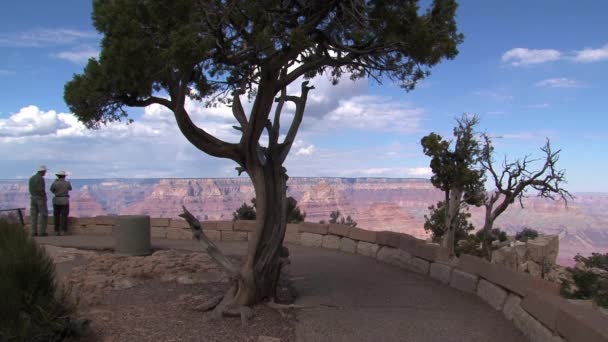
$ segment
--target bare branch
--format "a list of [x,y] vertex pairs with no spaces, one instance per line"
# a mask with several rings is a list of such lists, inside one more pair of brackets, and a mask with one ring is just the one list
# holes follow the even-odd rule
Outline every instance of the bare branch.
[[283,99],[295,102],[296,108],[294,117],[285,139],[281,145],[280,159],[281,163],[284,162],[295,139],[297,132],[302,121],[306,103],[307,99],[308,92],[312,89],[314,89],[314,86],[308,86],[308,80],[302,83],[301,89],[301,93],[300,97],[288,96]]
[[203,232],[200,221],[189,212],[185,206],[182,206],[183,210],[183,213],[178,215],[186,220],[190,226],[193,234],[193,238],[199,241],[205,251],[234,279],[240,278],[240,274],[236,267],[232,263]]
[[[489,171],[492,175],[496,184],[497,192],[503,196],[502,202],[492,212],[491,222],[492,222],[512,203],[517,199],[521,207],[524,207],[523,199],[527,190],[531,188],[537,191],[536,196],[541,198],[556,199],[562,199],[567,206],[568,200],[574,197],[565,189],[562,186],[566,181],[564,170],[558,170],[554,167],[559,159],[560,150],[552,152],[549,140],[546,143],[541,149],[545,155],[544,159],[532,159],[527,155],[521,160],[509,163],[504,159],[502,174],[499,179],[492,165],[491,154],[485,153],[482,162],[483,167]],[[530,170],[531,163],[543,160],[543,164],[541,168],[536,171]],[[493,204],[494,201],[486,199],[486,207]],[[486,138],[486,150],[489,150],[490,140]],[[506,176],[506,185],[503,181]]]
[[232,112],[234,116],[240,125],[241,127],[241,131],[245,130],[248,124],[248,122],[243,108],[240,99],[240,95],[242,91],[241,89],[233,90]]

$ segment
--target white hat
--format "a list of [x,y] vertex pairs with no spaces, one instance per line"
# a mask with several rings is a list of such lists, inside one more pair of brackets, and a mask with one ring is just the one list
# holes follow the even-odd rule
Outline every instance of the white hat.
[[66,176],[66,172],[63,170],[61,170],[57,172],[56,175],[59,176]]
[[45,165],[40,165],[38,169],[38,172],[45,171],[47,171],[47,169]]

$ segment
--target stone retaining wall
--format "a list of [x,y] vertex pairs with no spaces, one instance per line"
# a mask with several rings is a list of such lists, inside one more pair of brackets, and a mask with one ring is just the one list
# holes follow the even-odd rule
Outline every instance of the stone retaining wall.
[[[493,308],[502,312],[530,341],[537,342],[591,342],[608,341],[608,316],[592,308],[576,304],[560,297],[557,284],[514,270],[503,265],[490,263],[483,259],[465,254],[458,259],[450,259],[444,248],[406,234],[384,231],[377,232],[335,224],[319,224],[306,222],[301,224],[287,224],[285,242],[307,246],[327,248],[370,257],[406,270],[424,274],[454,288],[477,296]],[[256,224],[252,221],[202,221],[203,231],[213,241],[247,241],[253,232]],[[192,235],[186,221],[179,219],[151,218],[151,233],[153,238],[182,239],[191,239]],[[113,216],[98,216],[89,218],[70,218],[69,229],[73,234],[111,234],[114,223]],[[50,216],[48,232],[53,233],[52,218]],[[30,218],[26,216],[26,228],[29,229]]]

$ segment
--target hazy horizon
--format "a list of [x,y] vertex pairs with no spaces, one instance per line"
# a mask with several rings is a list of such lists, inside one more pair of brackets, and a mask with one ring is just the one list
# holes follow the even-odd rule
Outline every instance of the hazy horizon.
[[[538,158],[546,138],[551,139],[553,150],[562,149],[557,167],[566,170],[567,190],[574,192],[608,191],[608,160],[596,157],[605,153],[608,121],[604,100],[608,85],[608,39],[607,2],[592,2],[580,7],[567,2],[543,3],[518,1],[500,2],[470,2],[459,3],[456,19],[459,30],[466,36],[455,59],[441,62],[413,91],[407,93],[388,80],[381,85],[369,80],[350,81],[347,74],[335,87],[326,75],[313,78],[303,121],[285,165],[290,177],[386,177],[393,178],[430,177],[429,159],[420,146],[420,139],[432,131],[451,138],[456,117],[464,113],[477,113],[481,119],[478,129],[495,137],[496,159],[499,164],[506,155],[510,161],[527,156]],[[96,130],[89,130],[72,115],[63,100],[64,85],[76,74],[80,74],[89,58],[98,58],[101,38],[91,23],[91,1],[66,2],[35,2],[27,0],[7,4],[0,15],[0,93],[4,94],[0,108],[0,179],[26,179],[43,163],[53,171],[65,170],[76,179],[130,178],[232,178],[237,175],[234,162],[207,156],[190,144],[178,130],[172,112],[157,105],[138,109],[127,108],[133,124],[113,123]],[[236,122],[228,107],[209,108],[188,100],[186,107],[194,123],[223,140],[237,142],[241,133],[231,128]],[[280,126],[285,130],[293,117],[293,108],[287,108]],[[298,93],[300,85],[298,80],[288,87],[288,93]],[[246,112],[252,105],[243,100]]]

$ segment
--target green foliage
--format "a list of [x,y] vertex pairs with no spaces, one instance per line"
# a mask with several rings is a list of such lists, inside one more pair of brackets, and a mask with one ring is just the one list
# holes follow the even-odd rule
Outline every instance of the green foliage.
[[535,239],[539,235],[537,231],[533,229],[525,227],[522,231],[517,232],[515,236],[515,239],[519,241],[525,242],[529,240]]
[[[337,224],[346,225],[351,227],[355,227],[357,226],[357,222],[349,215],[348,214],[345,218],[339,210],[335,210],[337,211],[332,211],[330,214],[330,218],[328,222],[328,223],[333,224]],[[325,223],[325,220],[322,220],[318,223]]]
[[[431,232],[432,240],[434,242],[441,242],[447,230],[445,225],[446,209],[445,202],[443,201],[438,202],[436,207],[433,205],[428,207],[430,216],[424,215],[425,221],[424,228],[426,232]],[[474,226],[467,220],[472,216],[468,211],[468,206],[464,203],[461,208],[464,211],[459,211],[456,221],[455,242],[457,245],[460,240],[466,239],[470,231],[474,230]]]
[[80,327],[73,317],[76,308],[69,303],[66,293],[56,289],[54,281],[54,265],[52,261],[46,254],[43,248],[37,245],[20,226],[8,223],[0,220],[0,285],[0,341],[64,341],[76,338],[81,332]]
[[464,238],[458,241],[455,250],[456,255],[459,256],[462,254],[467,254],[476,256],[483,257],[483,250],[481,246],[481,240],[477,235],[473,234],[469,234]]
[[451,141],[445,140],[439,134],[431,133],[421,139],[424,154],[431,157],[430,167],[433,173],[431,180],[432,184],[446,193],[454,188],[463,189],[465,203],[478,206],[482,204],[484,190],[484,170],[478,167],[482,151],[482,146],[474,130],[479,121],[478,117],[464,114],[458,121],[453,133],[456,140],[453,150],[450,150]]
[[561,295],[567,298],[581,299],[585,300],[590,299],[598,305],[604,307],[608,307],[608,253],[604,254],[598,253],[592,253],[591,257],[584,257],[580,255],[575,256],[574,259],[577,263],[582,263],[586,268],[567,268],[572,277],[572,282],[568,281],[563,281],[560,288]]
[[493,241],[499,240],[497,241],[503,242],[507,240],[507,236],[506,232],[503,231],[498,228],[494,228],[488,234],[483,230],[479,230],[476,234],[477,238],[481,241],[485,240],[490,246]]
[[580,255],[576,255],[573,259],[577,262],[582,262],[586,267],[590,268],[594,267],[602,269],[608,271],[608,253],[604,254],[598,253],[593,253],[588,257],[584,257]]
[[233,213],[233,221],[240,220],[256,220],[255,202],[255,198],[253,198],[252,200],[251,198],[252,206],[250,206],[245,203],[244,203],[234,212]]
[[[500,230],[499,227],[491,230],[490,234],[486,235],[482,229],[473,234],[469,234],[458,239],[455,250],[456,255],[467,254],[476,256],[489,258],[486,252],[483,248],[483,242],[485,240],[490,249],[492,249],[492,242],[497,240],[503,242],[507,240],[507,236],[505,232]],[[491,254],[491,250],[487,251]]]
[[297,205],[297,201],[292,197],[288,197],[287,200],[287,223],[292,223],[294,224],[304,222],[306,215],[306,213],[300,210],[300,209]]
[[[335,83],[347,72],[352,79],[364,78],[394,80],[407,90],[413,89],[416,82],[430,74],[430,68],[445,59],[453,59],[458,53],[457,46],[463,39],[456,26],[455,16],[457,5],[454,0],[435,0],[425,12],[419,9],[418,1],[323,1],[317,0],[293,2],[261,0],[209,1],[173,0],[124,0],[102,1],[93,1],[93,24],[103,37],[99,59],[90,59],[82,74],[76,75],[65,87],[64,99],[73,113],[89,127],[126,118],[125,106],[142,106],[152,103],[159,103],[176,110],[183,107],[182,95],[197,99],[210,99],[216,94],[240,88],[253,97],[260,94],[258,84],[265,72],[278,76],[281,70],[298,63],[283,80],[283,86],[270,85],[276,91],[302,76],[309,78],[326,72]],[[175,102],[170,105],[158,98],[168,96]]]
[[[297,201],[292,197],[287,197],[287,223],[299,223],[305,221],[306,213],[302,211],[297,205]],[[253,206],[250,206],[245,203],[233,213],[233,221],[240,220],[256,220],[256,200],[254,197],[251,201]]]

